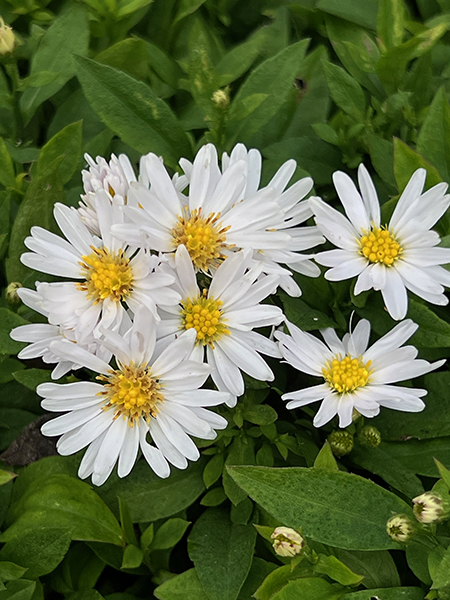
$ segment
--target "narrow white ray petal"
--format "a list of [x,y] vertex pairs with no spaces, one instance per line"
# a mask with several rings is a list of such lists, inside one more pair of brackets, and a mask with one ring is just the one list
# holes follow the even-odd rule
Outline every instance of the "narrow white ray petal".
[[161,478],[167,478],[170,474],[170,467],[166,459],[161,451],[148,443],[145,438],[149,427],[145,427],[141,423],[139,427],[140,439],[140,446],[145,459],[154,472]]
[[330,349],[333,353],[340,354],[344,355],[346,353],[346,349],[341,341],[338,337],[334,329],[330,328],[322,329],[321,328],[320,332],[326,343]]
[[340,396],[337,411],[339,418],[339,427],[342,428],[348,427],[352,422],[352,417],[354,405],[354,401],[353,394],[344,394]]
[[337,413],[339,402],[339,396],[333,393],[329,393],[324,399],[319,409],[314,418],[313,423],[314,427],[320,427],[324,425],[330,421]]
[[189,207],[191,211],[202,207],[205,201],[213,192],[221,176],[218,164],[217,151],[213,144],[207,144],[200,149],[195,158],[190,179],[189,198]]
[[357,256],[351,259],[344,263],[339,266],[329,269],[325,274],[325,278],[330,281],[339,281],[349,279],[360,274],[365,269],[367,265],[367,261],[364,257]]
[[386,283],[383,290],[381,290],[384,302],[389,313],[394,320],[401,320],[406,316],[408,305],[408,300],[405,286],[399,272],[395,268],[385,269],[386,275]]
[[346,213],[349,219],[359,234],[362,230],[369,231],[371,224],[367,211],[362,199],[355,185],[348,175],[340,171],[338,171],[333,174],[333,181],[340,199],[344,207]]
[[191,258],[187,250],[184,245],[180,245],[177,249],[175,256],[175,262],[179,280],[183,293],[183,298],[188,298],[192,299],[196,297],[200,294]]
[[349,261],[354,260],[358,255],[353,251],[338,249],[332,250],[320,252],[314,256],[315,260],[321,265],[329,267],[337,267]]
[[75,383],[64,384],[44,383],[37,386],[36,393],[42,397],[56,399],[74,399],[84,397],[93,396],[101,393],[104,389],[103,385],[91,382],[73,382]]
[[133,427],[127,426],[125,436],[119,456],[118,463],[118,476],[122,478],[127,476],[131,471],[136,461],[139,445],[139,430],[140,424],[136,422]]
[[[207,350],[208,362],[210,362],[210,356],[213,355],[217,372],[227,391],[236,396],[241,396],[244,392],[244,384],[242,376],[238,367],[227,355],[220,347],[216,345],[213,351],[208,345]],[[214,370],[211,374],[214,380],[215,378]]]
[[416,331],[419,326],[412,321],[413,320],[407,319],[397,325],[390,331],[371,346],[363,355],[363,361],[366,362],[370,360],[373,361],[380,356],[398,348],[404,344]]
[[409,205],[419,196],[420,196],[424,186],[427,174],[425,169],[418,169],[413,174],[403,192],[397,204],[389,224],[389,227],[395,229],[399,220],[406,211]]
[[358,180],[361,191],[362,198],[370,221],[376,227],[380,227],[380,206],[376,190],[372,180],[365,166],[361,163],[358,170]]
[[63,435],[57,442],[57,449],[60,455],[70,455],[77,452],[89,444],[99,436],[104,431],[110,426],[113,420],[113,413],[110,411],[102,411],[102,412],[82,426]]
[[[221,392],[214,390],[204,389],[196,390],[195,395],[190,392],[182,392],[182,391],[171,393],[165,400],[165,407],[170,405],[170,411],[178,411],[178,405],[193,407],[196,406],[216,406],[225,403],[228,399],[229,394],[225,392]],[[169,413],[175,418],[173,412]],[[172,404],[177,404],[175,409]]]
[[50,350],[62,358],[74,362],[99,373],[106,374],[110,372],[111,368],[109,365],[98,357],[77,345],[63,339],[63,340],[52,342],[50,345]]
[[152,419],[149,429],[152,437],[156,445],[161,451],[166,459],[172,464],[178,468],[183,469],[187,467],[188,463],[185,457],[170,441],[162,430],[158,421],[158,419]]
[[[166,414],[166,412],[161,411],[158,415],[157,419],[163,433],[171,443],[181,454],[190,460],[197,461],[200,455],[198,448],[189,436],[185,432],[178,422]],[[208,425],[208,431],[210,429]]]
[[178,195],[168,174],[165,168],[159,159],[155,154],[151,153],[147,156],[148,175],[151,183],[152,190],[164,204],[170,210],[172,214],[176,215],[180,214],[181,207]]
[[78,212],[60,203],[56,203],[54,209],[54,216],[58,225],[65,236],[81,255],[91,254],[91,247],[94,243],[94,239],[82,221],[80,220]]
[[257,352],[229,336],[217,340],[216,344],[228,357],[236,366],[252,377],[259,380],[267,380],[272,381],[274,377],[273,373],[266,363]]
[[152,372],[157,377],[164,376],[177,367],[181,362],[187,358],[192,351],[196,338],[196,333],[195,329],[191,329],[184,332],[167,347],[160,355],[152,365]]
[[95,459],[92,480],[95,485],[102,485],[110,475],[116,463],[124,443],[128,426],[126,418],[118,417],[112,424],[108,430],[98,451]]
[[367,349],[368,344],[370,335],[371,326],[369,321],[365,319],[361,319],[358,323],[353,331],[350,336],[348,344],[348,351],[352,356],[356,357],[362,355]]
[[90,397],[84,397],[64,399],[46,398],[41,402],[41,406],[46,410],[53,412],[58,412],[83,409],[97,405],[99,406],[103,404],[101,397],[97,396],[92,396]]
[[99,449],[107,432],[105,431],[92,442],[89,445],[84,455],[79,467],[78,473],[79,479],[84,479],[88,477],[92,474],[94,466],[95,459],[97,455]]
[[267,186],[274,188],[280,194],[283,192],[290,180],[294,173],[296,169],[297,164],[295,160],[291,159],[283,164],[277,171]]
[[45,435],[50,437],[61,435],[78,427],[83,425],[101,413],[101,407],[98,401],[95,405],[90,407],[71,411],[71,412],[55,418],[43,424],[40,431]]
[[330,391],[330,386],[327,384],[321,384],[316,386],[315,386],[292,392],[289,392],[282,395],[282,400],[291,400],[287,405],[287,409],[296,408],[323,399]]

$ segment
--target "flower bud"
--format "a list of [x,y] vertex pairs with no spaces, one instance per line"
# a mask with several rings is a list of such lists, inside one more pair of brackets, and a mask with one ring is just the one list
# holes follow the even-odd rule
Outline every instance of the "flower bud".
[[2,18],[0,16],[0,57],[11,53],[14,49],[16,42],[15,36],[13,31],[11,27],[5,24]]
[[386,527],[386,531],[393,541],[401,543],[406,543],[412,536],[416,530],[416,525],[408,516],[399,514],[390,518],[387,522]]
[[327,438],[332,450],[333,454],[338,457],[340,457],[350,453],[353,448],[354,443],[352,434],[345,430],[341,431],[336,430],[331,433]]
[[230,101],[229,95],[227,89],[224,90],[220,89],[214,92],[211,99],[218,108],[222,109],[226,109],[229,105]]
[[373,448],[377,447],[381,442],[381,435],[379,431],[376,427],[369,425],[371,426],[366,426],[362,428],[358,435],[358,440],[360,444],[366,447]]
[[273,548],[278,555],[284,557],[293,557],[301,553],[305,545],[305,540],[298,532],[291,528],[279,526],[275,529],[271,536],[273,540]]
[[5,296],[6,300],[10,306],[14,306],[20,304],[21,300],[17,292],[19,288],[23,287],[20,282],[11,282],[7,287],[5,291]]
[[450,513],[449,500],[443,498],[440,494],[432,492],[426,492],[412,500],[413,504],[413,512],[418,521],[424,524],[429,524],[438,523],[447,519]]

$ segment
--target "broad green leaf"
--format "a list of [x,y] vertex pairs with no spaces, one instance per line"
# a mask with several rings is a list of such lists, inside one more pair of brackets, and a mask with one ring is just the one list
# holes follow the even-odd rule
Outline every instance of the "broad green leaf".
[[403,191],[412,175],[418,168],[425,168],[427,171],[426,189],[442,181],[442,178],[435,168],[419,154],[398,138],[394,138],[394,173],[398,189],[400,193]]
[[13,372],[14,379],[29,389],[35,390],[38,385],[42,383],[52,381],[51,376],[51,372],[47,370],[41,369],[32,368]]
[[417,143],[417,151],[435,167],[446,182],[450,179],[450,106],[446,94],[445,88],[441,87],[437,92],[429,109],[426,117],[421,128]]
[[349,457],[354,463],[370,472],[378,475],[384,479],[384,481],[410,498],[417,496],[424,492],[422,484],[419,478],[402,463],[388,454],[381,448],[365,448],[360,446],[356,446]]
[[130,544],[131,545],[127,545],[124,551],[123,559],[121,567],[123,569],[134,569],[139,567],[142,563],[144,556],[144,554],[142,550],[134,545]]
[[205,488],[202,478],[202,473],[204,466],[204,461],[190,464],[186,470],[180,470],[174,469],[168,479],[162,479],[152,472],[145,461],[140,461],[134,468],[129,476],[124,480],[111,476],[107,482],[98,490],[100,495],[109,506],[115,506],[117,502],[117,496],[123,498],[128,504],[133,522],[149,522],[174,515],[189,506],[201,495]]
[[179,4],[178,11],[175,17],[174,22],[175,23],[179,21],[198,10],[206,0],[180,0]]
[[366,0],[363,4],[358,0],[318,0],[316,4],[316,8],[333,15],[375,31],[376,29],[377,18],[378,0]]
[[430,308],[416,301],[411,300],[409,304],[408,317],[418,324],[419,328],[410,341],[411,344],[420,348],[441,348],[450,346],[450,324],[437,316]]
[[6,471],[2,469],[0,469],[0,485],[4,485],[14,479],[17,475],[16,473]]
[[150,59],[150,64],[152,68],[163,81],[174,88],[178,88],[178,82],[183,73],[177,62],[176,62],[158,47],[150,42],[146,42],[147,51]]
[[269,573],[256,591],[254,597],[258,600],[271,600],[277,592],[283,589],[290,581],[302,578],[313,577],[314,574],[312,566],[306,561],[302,561],[294,568],[292,568],[292,563],[276,568]]
[[257,31],[244,42],[235,47],[225,55],[219,63],[214,67],[219,77],[219,85],[224,86],[229,84],[243,75],[252,65],[262,50],[268,34],[268,27],[263,27]]
[[[305,54],[309,40],[304,40],[289,46],[257,67],[249,76],[237,93],[231,105],[229,112],[229,120],[227,134],[228,145],[231,147],[238,140],[250,145],[252,137],[272,119],[287,101],[293,89],[293,83]],[[246,118],[242,116],[244,107],[251,97],[260,96],[262,93],[267,95]]]
[[383,600],[424,600],[424,593],[419,587],[399,587],[397,588],[385,588],[365,590],[346,594],[342,597],[342,600],[372,600],[377,597]]
[[218,453],[213,456],[209,461],[205,467],[203,474],[203,480],[207,488],[211,487],[221,476],[222,474],[224,463],[224,457],[223,453]]
[[359,123],[363,123],[365,118],[366,103],[364,93],[358,82],[342,68],[329,62],[324,62],[324,69],[329,89],[333,100],[339,108]]
[[4,560],[2,556],[0,556],[0,581],[9,581],[19,579],[22,577],[27,570],[27,568],[14,563],[8,560]]
[[388,50],[401,44],[403,40],[404,30],[404,9],[403,0],[379,0],[379,4],[377,20],[377,35],[386,50]]
[[303,600],[339,600],[341,597],[341,591],[330,584],[323,579],[319,578],[300,578],[289,582],[278,592],[272,596],[272,600],[299,600],[300,598]]
[[73,54],[85,54],[88,48],[89,30],[86,9],[80,5],[74,5],[71,9],[55,19],[53,23],[45,33],[31,62],[30,76],[34,76],[42,71],[58,73],[58,79],[42,87],[26,89],[21,98],[21,108],[30,120],[38,106],[47,99],[51,97],[70,79],[75,75],[76,69],[73,59]]
[[379,429],[383,440],[392,441],[406,440],[411,437],[421,439],[437,438],[450,435],[450,423],[441,417],[450,409],[450,372],[426,374],[423,379],[423,387],[429,392],[423,399],[426,406],[423,412],[417,413],[406,413],[385,409],[372,421],[373,425]]
[[143,40],[135,38],[128,38],[117,43],[111,46],[96,56],[96,61],[102,64],[108,65],[126,73],[137,79],[144,80],[148,77],[149,71],[149,57],[147,43]]
[[[200,502],[201,506],[214,507],[218,506],[221,504],[227,499],[227,495],[222,487],[217,487],[208,491],[202,498]],[[231,484],[235,483],[231,481]]]
[[354,571],[364,576],[362,583],[363,586],[369,589],[379,587],[396,587],[401,585],[400,578],[394,561],[388,551],[378,551],[366,552],[351,551],[339,549],[336,556],[345,563],[350,568]]
[[13,341],[10,336],[10,333],[13,328],[24,325],[27,323],[21,316],[6,308],[0,308],[0,354],[9,354],[7,355],[15,354],[21,350],[25,345],[24,343]]
[[219,509],[207,509],[194,525],[188,539],[188,549],[189,555],[195,566],[197,574],[205,591],[211,600],[236,600],[240,590],[251,568],[256,537],[256,532],[252,525],[238,525],[231,522],[226,511]]
[[433,571],[430,569],[432,575],[433,587],[434,589],[438,589],[450,585],[450,548],[447,548],[441,559],[436,567]]
[[120,520],[124,540],[129,544],[133,544],[134,546],[138,546],[138,542],[136,534],[131,516],[129,507],[126,501],[122,498],[118,497],[119,510]]
[[314,463],[314,467],[330,471],[335,471],[339,470],[336,460],[332,452],[331,447],[328,441],[326,441],[317,456]]
[[26,579],[16,579],[18,580],[11,581],[6,584],[6,590],[0,591],[0,600],[31,600],[34,594],[36,588],[37,582]]
[[371,161],[380,178],[386,183],[395,189],[396,185],[393,168],[394,164],[394,156],[393,143],[371,133],[369,133],[367,137]]
[[436,546],[437,541],[424,534],[422,534],[412,539],[406,547],[406,557],[408,565],[411,570],[417,578],[428,586],[431,586],[432,582],[428,568],[428,557],[431,551],[433,551]]
[[7,560],[12,561],[27,567],[27,578],[35,579],[52,572],[63,559],[69,547],[71,540],[69,533],[65,529],[47,528],[41,529],[32,529],[6,543],[0,552],[0,560]]
[[[228,471],[235,481],[259,504],[282,524],[297,529],[301,528],[305,536],[317,541],[344,549],[367,550],[379,550],[399,547],[389,537],[386,532],[386,521],[395,513],[411,513],[410,507],[396,496],[372,482],[358,476],[343,472],[331,472],[313,468],[289,468],[277,469],[262,467],[228,467]],[[353,498],[350,505],[348,498]]]
[[178,575],[165,582],[154,590],[155,597],[161,600],[210,600],[206,594],[201,584],[197,574],[196,569],[190,569]]
[[250,571],[237,599],[240,600],[253,600],[255,592],[261,585],[267,576],[277,568],[277,565],[257,557],[254,557]]
[[450,491],[450,472],[439,460],[435,459],[434,460],[437,468],[441,477],[449,489]]
[[191,157],[191,147],[188,139],[168,105],[154,94],[150,87],[143,83],[134,79],[125,73],[83,57],[77,56],[78,76],[84,92],[92,107],[107,126],[133,148],[142,153],[153,152],[164,157],[167,163],[174,167],[180,156]]
[[152,522],[145,530],[142,534],[140,538],[140,544],[142,549],[145,550],[150,546],[153,540],[154,536],[154,525]]
[[314,572],[326,575],[334,581],[336,581],[342,585],[347,586],[358,586],[362,581],[364,576],[355,573],[339,559],[332,555],[328,556],[322,554],[318,556],[318,560],[314,565]]
[[190,522],[180,518],[171,518],[161,525],[156,532],[150,547],[151,550],[164,550],[172,548],[180,541],[190,524]]
[[37,166],[37,176],[41,174],[58,159],[60,160],[58,170],[62,183],[65,184],[71,179],[79,164],[82,151],[82,120],[67,126],[48,141],[42,149]]
[[388,454],[401,463],[409,470],[417,474],[436,478],[439,472],[433,459],[436,458],[444,464],[450,464],[450,438],[439,438],[427,440],[417,440],[411,439],[401,442],[382,442],[380,447]]
[[26,78],[21,80],[20,85],[20,90],[23,91],[29,88],[43,87],[52,83],[59,77],[59,73],[57,73],[50,71],[40,71]]
[[[236,436],[233,441],[229,452],[225,462],[226,465],[251,465],[255,464],[255,458],[254,443],[251,437],[246,437],[242,436]],[[237,505],[245,499],[247,495],[235,482],[230,476],[227,470],[224,468],[223,477],[223,486],[226,494],[233,504]]]
[[13,162],[9,153],[6,145],[4,140],[0,137],[0,184],[7,188],[9,187],[14,188],[16,187],[15,172]]
[[64,202],[65,196],[59,170],[61,159],[57,159],[50,165],[44,168],[38,175],[34,176],[27,190],[19,208],[11,233],[9,249],[9,256],[6,262],[6,273],[9,282],[18,281],[25,285],[29,284],[33,285],[36,279],[42,280],[43,276],[25,267],[20,261],[20,256],[26,250],[23,241],[29,235],[31,226],[40,226],[46,229],[52,229],[53,223],[53,207],[56,202]]
[[150,5],[154,0],[117,0],[117,6],[115,10],[115,15],[117,19],[121,19],[141,9]]
[[283,303],[284,311],[287,318],[301,329],[305,331],[314,331],[320,328],[335,327],[337,326],[334,320],[324,313],[314,309],[307,305],[304,301],[297,298],[294,299],[283,292],[280,292],[280,296]]
[[8,528],[1,536],[2,541],[7,542],[36,528],[58,528],[65,529],[74,540],[100,541],[120,545],[122,541],[121,529],[113,514],[96,493],[85,483],[69,476],[60,474],[56,474],[43,479],[34,480],[17,503],[13,504],[8,515]]

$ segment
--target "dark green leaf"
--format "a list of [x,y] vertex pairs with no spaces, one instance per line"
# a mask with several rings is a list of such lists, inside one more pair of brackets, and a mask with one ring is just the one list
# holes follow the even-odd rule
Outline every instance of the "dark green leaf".
[[366,0],[363,4],[358,0],[319,0],[316,4],[316,8],[328,13],[370,29],[375,30],[377,21],[378,0]]
[[222,487],[217,487],[208,491],[202,498],[200,502],[201,506],[214,507],[218,506],[221,504],[227,499],[227,495]]
[[425,168],[427,171],[427,176],[426,189],[442,181],[442,179],[436,169],[418,153],[413,150],[398,138],[394,138],[394,173],[399,192],[403,191],[412,175],[418,168]]
[[364,93],[357,81],[342,68],[329,62],[324,62],[324,69],[331,96],[338,107],[354,119],[357,123],[364,123],[366,104]]
[[341,592],[323,579],[317,578],[300,578],[289,582],[278,592],[272,596],[272,600],[299,600],[300,598],[303,600],[339,600],[341,597]]
[[438,439],[423,440],[421,441],[412,439],[402,442],[383,442],[381,448],[388,454],[400,462],[409,470],[417,474],[432,477],[438,477],[438,471],[433,458],[435,457],[445,464],[450,464],[450,442],[449,438],[436,438]]
[[154,592],[155,597],[161,600],[210,600],[206,594],[201,584],[195,569],[191,569],[170,579],[158,587]]
[[25,345],[24,343],[14,341],[10,337],[11,329],[28,323],[23,318],[6,308],[0,308],[0,354],[15,354],[21,350]]
[[14,166],[12,160],[7,148],[4,140],[0,137],[0,184],[7,188],[10,187],[15,189],[16,185]]
[[396,587],[401,585],[400,578],[394,561],[388,551],[382,551],[362,552],[345,550],[339,549],[337,553],[338,558],[354,571],[365,576],[361,584],[368,589],[379,587]]
[[209,461],[205,467],[203,474],[203,480],[207,488],[211,487],[221,476],[222,474],[224,462],[224,457],[223,453],[218,453],[213,456]]
[[332,452],[331,447],[328,441],[326,441],[317,456],[314,463],[314,467],[331,471],[338,471],[339,469],[334,456]]
[[131,544],[127,545],[124,551],[123,559],[121,567],[123,569],[133,569],[138,568],[141,564],[144,557],[143,551],[139,548]]
[[205,591],[211,600],[236,600],[251,567],[256,536],[256,530],[251,526],[232,524],[226,512],[219,509],[208,509],[196,522],[189,537],[189,555],[196,568],[197,574]]
[[156,532],[150,547],[151,550],[164,550],[172,548],[179,542],[185,533],[190,523],[190,522],[180,518],[171,518],[161,525]]
[[314,331],[321,328],[333,327],[333,328],[337,326],[333,319],[321,312],[312,308],[303,301],[297,298],[293,298],[282,292],[280,292],[280,296],[283,303],[284,311],[287,319],[304,331]]
[[14,563],[3,559],[3,556],[0,556],[1,559],[0,564],[0,581],[9,581],[19,579],[22,577],[27,570],[27,568]]
[[39,384],[52,381],[51,378],[51,372],[47,370],[41,369],[32,368],[14,372],[13,375],[14,379],[29,389],[34,391]]
[[341,561],[333,555],[327,556],[322,554],[318,556],[318,560],[314,565],[314,570],[316,573],[325,574],[333,580],[345,586],[358,586],[362,581],[364,576],[355,573]]
[[365,590],[364,591],[349,593],[342,597],[342,600],[372,600],[377,597],[383,600],[423,600],[424,596],[424,592],[418,587],[400,587],[396,588],[385,588]]
[[31,600],[36,588],[36,581],[32,581],[25,579],[18,579],[10,582],[6,584],[6,590],[0,591],[0,600]]
[[417,150],[421,155],[435,166],[444,180],[448,181],[450,177],[450,106],[446,96],[445,88],[440,88],[436,94],[425,118],[417,142]]
[[[409,506],[393,494],[370,481],[349,473],[324,471],[320,469],[292,468],[277,469],[262,467],[228,467],[229,472],[233,478],[254,500],[269,512],[281,523],[295,529],[301,529],[306,536],[323,543],[346,549],[367,550],[387,549],[398,547],[389,537],[386,532],[386,521],[395,513],[411,513]],[[352,498],[350,505],[347,498]]]
[[129,38],[119,42],[108,48],[96,56],[96,61],[103,64],[108,65],[126,73],[135,78],[145,81],[149,74],[149,56],[146,41],[135,38]]
[[9,482],[13,480],[17,475],[16,473],[9,472],[2,469],[0,469],[0,485],[4,485]]

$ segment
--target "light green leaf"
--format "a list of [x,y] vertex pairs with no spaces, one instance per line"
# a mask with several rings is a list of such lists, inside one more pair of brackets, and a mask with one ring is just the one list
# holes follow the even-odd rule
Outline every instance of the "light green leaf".
[[224,86],[229,84],[243,75],[251,66],[262,50],[268,34],[268,26],[258,30],[245,41],[237,46],[227,53],[215,67],[216,72],[219,77],[219,85]]
[[441,87],[437,92],[429,109],[426,117],[421,128],[417,142],[417,150],[421,155],[435,166],[444,180],[448,181],[450,178],[450,106],[446,94],[445,88]]
[[197,574],[196,569],[191,569],[168,580],[154,590],[155,597],[161,600],[210,600],[206,594],[201,584]]
[[[237,93],[230,107],[228,129],[227,133],[228,145],[232,146],[236,140],[249,144],[253,136],[272,119],[285,103],[293,90],[293,83],[305,54],[309,40],[303,40],[286,48],[257,67],[249,76]],[[242,116],[245,112],[244,108],[251,97],[260,97],[261,94],[268,94],[246,118]]]
[[17,474],[0,469],[0,485],[4,485],[10,481],[17,477]]
[[115,15],[117,19],[121,19],[151,4],[154,0],[118,0],[117,7],[115,11]]
[[7,188],[16,188],[15,172],[13,162],[9,153],[6,145],[4,140],[0,137],[0,184]]
[[[225,462],[226,465],[251,465],[255,464],[255,458],[254,443],[251,437],[236,436],[233,441],[229,452]],[[247,495],[235,482],[230,476],[227,470],[224,470],[223,475],[223,486],[226,494],[233,504],[237,505],[245,499]]]
[[155,534],[152,542],[150,548],[151,551],[156,550],[164,550],[172,548],[180,541],[190,524],[190,522],[180,518],[171,518],[161,525]]
[[28,568],[17,565],[10,561],[4,560],[0,560],[0,581],[9,581],[19,579],[22,577]]
[[40,71],[20,81],[20,90],[23,91],[29,88],[43,87],[52,83],[59,78],[60,74],[50,71]]
[[303,600],[340,600],[342,593],[323,579],[319,578],[300,578],[289,582],[278,592],[272,596],[272,600],[299,600],[300,598]]
[[450,472],[439,460],[435,459],[434,460],[434,461],[441,477],[449,489],[450,491]]
[[182,76],[183,72],[176,62],[158,47],[150,42],[146,42],[147,51],[150,59],[150,64],[152,68],[162,80],[173,88],[177,88],[179,80]]
[[28,120],[30,120],[38,106],[47,99],[51,97],[70,79],[75,75],[76,69],[73,59],[73,54],[85,54],[88,48],[89,32],[86,10],[82,5],[74,5],[71,9],[55,19],[53,23],[45,33],[31,62],[30,76],[34,76],[43,71],[58,73],[58,79],[42,87],[26,89],[21,98],[21,108],[26,113]]
[[107,126],[133,148],[142,153],[152,152],[164,156],[169,165],[175,167],[180,156],[191,157],[191,149],[189,140],[168,105],[154,94],[150,87],[124,73],[113,68],[82,57],[77,56],[78,76],[84,92],[92,107]]
[[450,347],[450,324],[437,316],[430,308],[416,301],[411,300],[409,304],[408,315],[413,321],[419,325],[419,329],[410,340],[411,345],[421,348],[435,348]]
[[137,79],[144,80],[148,77],[149,71],[149,57],[147,43],[143,40],[135,38],[128,38],[117,43],[111,46],[96,56],[96,61],[103,64],[108,65],[126,73]]
[[207,488],[211,487],[221,476],[222,474],[224,462],[224,453],[217,453],[210,459],[205,468],[203,472],[203,480]]
[[364,576],[355,573],[341,561],[333,555],[327,556],[322,554],[318,556],[318,560],[314,565],[314,572],[326,575],[335,581],[345,586],[358,586],[362,581]]
[[72,177],[76,170],[80,161],[82,150],[82,121],[78,121],[67,126],[53,137],[43,146],[37,166],[37,172],[38,176],[44,172],[52,163],[58,159],[60,160],[58,171],[63,184],[67,183]]
[[11,339],[10,334],[11,330],[16,327],[27,324],[25,320],[17,314],[6,308],[0,308],[0,354],[9,354],[7,355],[15,354],[21,350],[24,346],[22,342],[17,342]]
[[236,600],[240,590],[250,570],[256,536],[256,530],[251,526],[232,524],[225,510],[217,509],[209,509],[196,521],[188,540],[188,547],[189,555],[195,566],[197,574],[205,591],[211,600]]
[[430,188],[443,180],[435,168],[418,153],[413,150],[401,140],[395,137],[394,142],[394,173],[398,189],[400,193],[403,191],[412,175],[418,168],[425,168],[427,172],[426,188]]
[[383,600],[424,600],[424,593],[419,587],[399,587],[397,588],[385,588],[365,590],[358,592],[349,593],[342,597],[342,600],[371,600],[378,597]]
[[69,548],[71,538],[66,529],[46,528],[41,529],[32,529],[6,543],[0,552],[0,559],[12,561],[27,567],[27,578],[35,579],[52,572],[63,559]]
[[52,381],[51,376],[51,372],[47,370],[41,369],[31,368],[33,369],[27,369],[14,372],[13,375],[14,379],[29,389],[35,390],[38,385],[42,383]]
[[438,589],[450,585],[450,546],[444,553],[442,557],[437,564],[435,570],[430,568],[430,572],[432,576],[433,586],[432,584],[433,589]]
[[338,17],[374,31],[376,30],[378,2],[378,0],[365,0],[364,4],[358,0],[318,0],[316,4],[316,8]]
[[121,567],[123,569],[134,569],[139,567],[142,563],[144,556],[143,551],[139,548],[131,544],[127,545],[124,551],[123,559]]
[[[358,476],[343,472],[332,472],[314,468],[285,468],[281,469],[261,467],[228,467],[228,471],[235,481],[259,504],[282,524],[295,529],[302,529],[305,536],[317,541],[344,549],[367,550],[379,550],[399,547],[389,537],[386,532],[386,521],[395,513],[411,513],[410,507],[396,496],[372,482]],[[352,498],[350,505],[347,498]]]
[[217,488],[210,489],[202,498],[200,502],[201,506],[214,507],[218,506],[221,504],[227,499],[227,495],[222,487],[215,487]]
[[120,526],[110,510],[88,484],[66,475],[56,474],[45,478],[35,480],[31,483],[18,501],[12,505],[8,517],[8,527],[1,537],[2,541],[8,542],[37,528],[59,528],[64,529],[71,535],[71,539],[80,540],[99,541],[119,545],[123,544]]
[[351,551],[339,549],[336,556],[345,563],[350,568],[357,573],[361,573],[364,577],[362,585],[369,589],[379,587],[396,587],[401,585],[400,578],[394,561],[388,551],[378,551],[366,552]]
[[175,17],[174,22],[175,23],[179,21],[198,10],[206,0],[180,0],[177,13]]
[[333,100],[339,108],[354,119],[357,123],[363,123],[365,118],[366,103],[364,93],[358,82],[341,67],[325,61],[323,65],[329,89]]
[[379,4],[377,22],[377,35],[384,46],[386,51],[401,44],[403,40],[404,30],[404,9],[403,0],[379,0]]
[[31,600],[34,593],[37,585],[36,581],[32,581],[25,579],[18,579],[10,582],[6,584],[6,590],[0,591],[0,600]]
[[186,470],[173,470],[170,476],[166,479],[162,479],[152,472],[145,461],[140,461],[134,468],[130,475],[124,480],[111,476],[107,482],[98,490],[100,495],[110,507],[117,503],[117,496],[123,498],[128,504],[133,522],[149,522],[174,515],[189,506],[201,495],[205,488],[202,478],[202,473],[204,466],[204,461],[190,464]]

